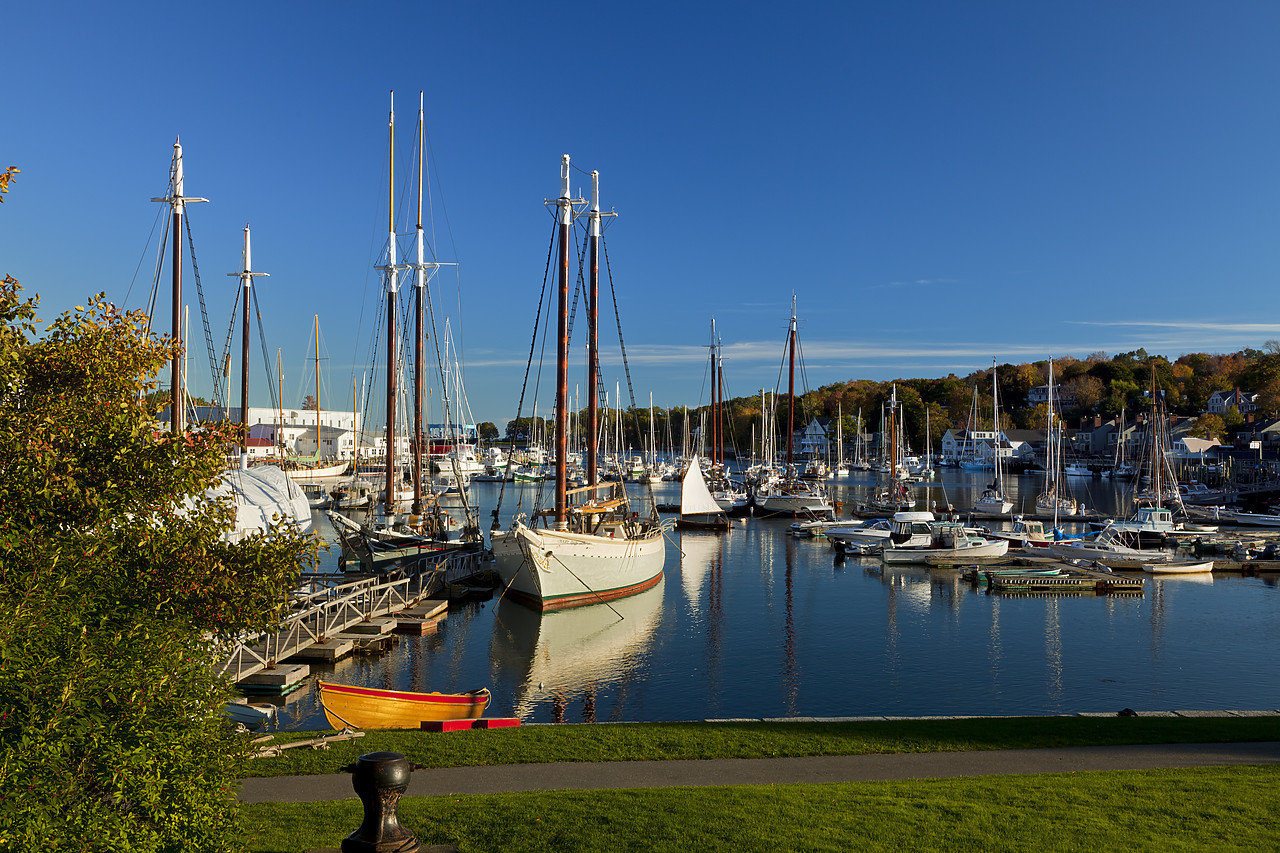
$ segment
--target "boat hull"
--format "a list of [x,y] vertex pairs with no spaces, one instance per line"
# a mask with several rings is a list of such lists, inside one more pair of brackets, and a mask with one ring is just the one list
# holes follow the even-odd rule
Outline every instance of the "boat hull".
[[491,536],[497,570],[506,588],[505,594],[542,611],[589,605],[632,595],[653,587],[662,579],[666,547],[662,529],[657,527],[641,538],[612,537],[533,528],[517,523],[512,529]]
[[980,557],[997,557],[1006,555],[1010,544],[1007,540],[991,540],[978,545],[972,545],[960,548],[896,548],[886,545],[882,553],[882,558],[885,563],[926,563],[930,557],[953,558],[960,559]]
[[1048,545],[1050,552],[1056,557],[1063,560],[1080,559],[1088,561],[1125,560],[1153,563],[1170,559],[1170,555],[1162,553],[1156,549],[1146,550],[1116,546],[1102,547],[1082,543],[1076,544],[1055,542]]
[[284,469],[286,474],[291,480],[304,481],[316,479],[338,477],[344,475],[352,464],[348,461],[342,461],[337,463],[326,466],[308,468],[304,467],[292,467]]
[[479,719],[482,715],[490,699],[489,690],[483,689],[460,694],[422,693],[385,690],[322,682],[320,684],[320,699],[328,722],[335,730],[348,727],[378,729],[382,728],[419,729],[424,721]]
[[808,517],[828,515],[832,514],[832,506],[826,498],[819,494],[805,494],[758,494],[753,497],[754,515],[761,517]]
[[1190,574],[1209,573],[1213,571],[1214,565],[1213,560],[1193,563],[1160,563],[1143,565],[1143,572],[1157,574]]

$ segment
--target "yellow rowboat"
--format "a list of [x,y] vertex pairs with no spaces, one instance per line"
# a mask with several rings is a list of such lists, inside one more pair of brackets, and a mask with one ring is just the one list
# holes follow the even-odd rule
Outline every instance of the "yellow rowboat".
[[350,728],[369,729],[394,728],[419,730],[421,722],[430,721],[477,719],[482,716],[491,696],[487,688],[460,694],[424,693],[388,690],[322,682],[319,683],[321,704],[330,725],[336,729]]

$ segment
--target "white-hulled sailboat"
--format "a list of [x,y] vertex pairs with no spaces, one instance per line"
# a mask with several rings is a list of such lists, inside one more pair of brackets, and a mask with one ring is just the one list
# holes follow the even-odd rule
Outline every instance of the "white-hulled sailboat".
[[755,486],[751,496],[754,514],[763,517],[777,516],[814,518],[823,517],[834,518],[834,510],[823,486],[818,482],[801,480],[797,475],[793,448],[795,404],[794,386],[797,342],[797,320],[794,293],[788,335],[788,409],[785,470],[781,476],[767,476]]
[[645,518],[632,513],[623,482],[599,484],[597,465],[598,332],[599,253],[601,234],[597,171],[592,173],[592,197],[588,220],[589,282],[587,349],[588,408],[586,470],[587,486],[568,490],[568,308],[570,297],[570,241],[575,207],[570,190],[570,159],[564,154],[561,167],[561,194],[555,203],[558,210],[558,319],[555,481],[554,509],[539,511],[531,519],[519,514],[507,531],[494,530],[491,535],[497,570],[506,589],[504,594],[544,611],[588,605],[635,594],[658,584],[662,580],[665,557],[664,529],[653,507]]
[[998,383],[995,357],[993,359],[992,383],[993,391],[993,421],[992,458],[994,471],[992,484],[983,491],[972,507],[974,511],[996,514],[1005,514],[1011,511],[1013,504],[1003,496],[1001,478],[1001,455],[1000,441],[1001,433],[998,404]]
[[[421,93],[418,115],[418,138],[416,262],[398,263],[394,208],[394,99],[391,106],[388,128],[389,174],[387,263],[376,267],[383,274],[386,303],[386,403],[384,489],[363,523],[331,510],[328,515],[343,544],[342,564],[356,558],[365,570],[381,570],[421,560],[438,558],[441,551],[480,551],[483,539],[464,500],[467,522],[462,525],[440,506],[438,496],[424,489],[422,465],[423,434],[424,316],[428,275],[444,264],[425,261],[425,237],[422,224],[424,119]],[[400,272],[414,270],[414,402],[410,444],[413,450],[410,472],[413,484],[411,497],[401,497],[402,464],[397,461],[397,411],[399,364],[398,292],[401,285]]]
[[682,479],[680,513],[676,523],[676,528],[722,531],[729,529],[728,517],[715,499],[705,482],[699,457],[695,454],[690,460],[686,471]]

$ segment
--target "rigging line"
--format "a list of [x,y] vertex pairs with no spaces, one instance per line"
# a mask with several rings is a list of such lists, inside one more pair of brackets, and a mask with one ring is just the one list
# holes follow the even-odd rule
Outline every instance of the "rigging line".
[[210,362],[211,376],[213,384],[212,403],[222,409],[217,359],[210,324],[196,257],[193,237],[191,227],[191,218],[188,214],[185,219],[192,268],[196,286]]
[[229,378],[231,351],[235,326],[242,297],[243,281],[238,287],[233,302],[229,325],[220,363],[223,375],[222,379],[224,383]]
[[155,264],[152,281],[151,290],[146,309],[147,320],[146,329],[149,334],[152,330],[152,320],[154,316],[158,295],[159,281],[162,273],[165,255],[169,236],[171,217],[166,216],[164,220],[164,227],[161,239],[158,244]]
[[[620,316],[620,311],[616,295],[607,248],[607,244],[602,234],[600,238],[602,253],[605,260],[608,279],[615,312],[615,316],[624,370],[626,376],[632,410],[636,412],[636,401],[622,331]],[[638,412],[634,421],[636,426],[638,442],[642,444],[640,440]]]
[[538,313],[535,319],[528,360],[515,420],[516,428],[512,430],[511,445],[508,456],[506,475],[500,489],[496,508],[492,512],[494,530],[500,527],[498,520],[507,484],[511,471],[519,420],[522,414],[534,352],[536,347],[543,303],[546,297],[550,266],[554,251],[557,222],[552,218],[552,235],[549,245],[544,273],[542,292],[538,301]]
[[[435,184],[428,180],[429,200],[435,197],[429,192],[433,186],[440,187],[440,205],[451,247],[454,259],[458,259],[459,255],[447,208],[428,123],[424,119],[423,128],[428,154],[428,174],[434,176]],[[430,204],[428,208],[430,215],[432,239],[428,246],[433,247],[436,243],[436,230],[434,208],[434,204]],[[466,327],[463,323],[460,277],[459,268],[457,293],[458,299],[458,315],[460,330]],[[435,252],[432,247],[432,259],[438,259]],[[460,351],[459,356],[460,363],[464,359]],[[461,350],[465,351],[465,346],[461,346]]]
[[[444,408],[444,422],[447,436],[455,430],[447,400],[447,390],[444,361],[440,348],[440,337],[434,313],[434,305],[430,295],[429,287],[430,279],[426,278],[422,287],[423,295],[430,321],[430,327],[433,332],[433,343],[436,354],[437,367],[440,377],[441,387],[445,394]],[[454,441],[454,472],[458,479],[459,493],[469,528],[479,534],[479,519],[473,513],[468,496],[469,484],[463,485],[457,450],[458,442]],[[458,381],[458,394],[462,395],[462,385],[460,375]]]
[[[615,316],[624,371],[627,379],[637,443],[637,447],[643,447],[644,442],[639,421],[639,413],[636,403],[625,345],[623,338],[619,307],[616,295],[607,248],[607,244],[602,233],[600,237],[601,251],[605,260],[606,270],[615,312]],[[651,508],[656,506],[653,496],[652,483],[645,477],[645,487],[649,494]],[[619,487],[626,496],[626,488],[625,481],[619,469]],[[620,410],[622,401],[618,401]],[[625,416],[620,412],[620,419]]]
[[[270,357],[265,336],[265,330],[258,301],[257,288],[251,288],[250,293],[257,322],[257,327],[264,360],[264,364],[271,401],[273,406],[277,411],[282,408],[282,398],[277,392],[275,377],[271,370]],[[248,424],[248,412],[241,413],[244,421]],[[319,442],[319,430],[317,425],[317,442]],[[283,429],[283,422],[280,427]]]
[[156,210],[156,216],[146,242],[144,246],[134,273],[126,292],[123,303],[127,305],[133,287],[135,283],[142,264],[145,259],[147,249],[150,245],[156,229],[160,221],[161,216],[165,214],[164,206],[158,206]]

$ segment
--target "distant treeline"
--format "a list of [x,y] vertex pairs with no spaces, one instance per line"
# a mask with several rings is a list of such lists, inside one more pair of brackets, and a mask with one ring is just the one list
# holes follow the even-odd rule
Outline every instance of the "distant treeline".
[[[1067,356],[1053,359],[1053,381],[1057,412],[1071,428],[1098,417],[1110,421],[1125,412],[1127,421],[1150,408],[1152,376],[1168,413],[1199,418],[1195,433],[1222,438],[1246,419],[1232,408],[1222,416],[1206,414],[1207,401],[1216,393],[1238,390],[1257,394],[1257,413],[1270,417],[1280,414],[1280,342],[1271,340],[1260,350],[1248,348],[1232,354],[1189,353],[1173,361],[1140,349],[1111,356],[1099,351],[1082,360]],[[850,443],[859,430],[872,433],[881,429],[881,418],[894,386],[905,417],[908,440],[917,450],[924,450],[926,413],[935,449],[949,428],[991,429],[993,393],[990,368],[961,377],[951,374],[942,378],[907,378],[888,381],[852,380],[832,383],[798,395],[794,426],[798,431],[813,419],[842,417],[843,434]],[[1032,389],[1049,384],[1050,361],[997,364],[1002,428],[1045,429],[1048,404],[1030,401]],[[762,399],[758,395],[728,399],[721,407],[727,446],[749,454],[753,436],[757,447],[762,430]],[[672,443],[679,448],[687,420],[694,436],[709,417],[709,406],[654,409],[654,428],[660,450]],[[649,409],[639,408],[625,411],[625,441],[636,450],[649,444]],[[787,411],[785,394],[769,398],[779,443],[785,442]],[[507,440],[535,434],[531,418],[520,418],[507,424]],[[551,423],[538,417],[537,435],[550,434]],[[574,417],[574,431],[581,439],[583,417]],[[971,424],[976,389],[978,418]]]

